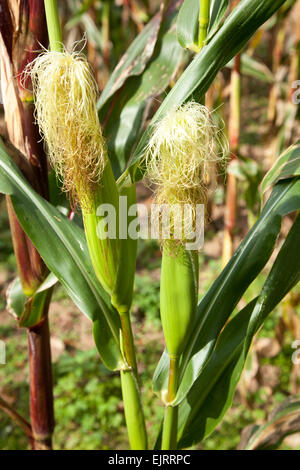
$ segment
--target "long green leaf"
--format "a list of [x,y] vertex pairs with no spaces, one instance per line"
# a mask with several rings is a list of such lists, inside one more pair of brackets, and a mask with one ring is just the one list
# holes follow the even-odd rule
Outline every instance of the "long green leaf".
[[216,30],[219,26],[223,18],[228,7],[229,1],[230,0],[214,0],[211,2],[210,15],[210,20],[207,39],[206,41],[208,42],[216,31]]
[[120,366],[121,356],[119,345],[119,316],[112,307],[108,296],[98,281],[92,267],[84,235],[82,229],[65,217],[54,207],[36,193],[28,183],[12,160],[7,154],[4,145],[0,141],[0,192],[9,194],[15,211],[23,229],[33,242],[49,269],[61,282],[76,305],[93,321],[100,320],[107,325],[101,346],[100,355],[110,369],[115,369]]
[[154,116],[150,124],[144,133],[135,151],[128,170],[133,181],[137,181],[143,177],[144,168],[141,168],[141,160],[153,129],[153,125],[159,120],[172,108],[177,107],[184,102],[193,98],[197,99],[204,95],[213,81],[218,71],[228,63],[243,47],[253,34],[284,2],[284,0],[242,0],[226,20],[224,24],[213,37],[207,46],[205,46],[186,69],[165,99]]
[[144,70],[148,62],[152,57],[158,36],[162,19],[163,18],[162,9],[153,17],[142,31],[132,43],[116,67],[102,93],[98,103],[98,109],[100,110],[107,102],[123,85],[126,80],[130,77],[140,75]]
[[[201,372],[212,352],[219,334],[221,330],[243,294],[265,265],[272,254],[281,225],[282,216],[300,208],[300,181],[294,180],[289,182],[283,182],[276,185],[257,222],[249,232],[236,251],[228,264],[199,303],[196,326],[189,340],[188,347],[183,356],[183,361],[181,366],[182,374],[177,396],[176,403],[182,401]],[[166,385],[168,365],[164,355],[158,367],[159,373],[155,375],[154,390],[162,396]]]
[[46,303],[49,302],[49,298],[51,295],[50,289],[56,284],[58,280],[51,272],[36,291],[32,297],[28,298],[23,292],[22,286],[19,277],[18,277],[12,282],[7,290],[6,296],[7,298],[7,308],[13,316],[15,316],[18,320],[20,327],[24,327],[31,328],[38,324],[43,317]]
[[283,179],[287,179],[296,176],[300,176],[300,140],[299,140],[285,151],[279,157],[264,178],[261,184],[261,192],[264,193],[272,186],[277,182]]
[[199,16],[200,3],[199,0],[185,0],[179,11],[177,22],[177,34],[180,45],[184,48],[190,49],[196,51],[198,47]]
[[232,320],[225,328],[210,359],[180,407],[179,429],[180,445],[184,447],[189,446],[204,438],[213,431],[231,405],[235,389],[243,369],[252,338],[275,307],[284,297],[300,280],[300,258],[294,255],[300,250],[300,216],[298,216],[289,233],[286,240],[281,249],[259,296],[240,312]]
[[[133,147],[138,140],[144,127],[149,110],[149,106],[154,97],[160,94],[167,88],[175,74],[182,60],[183,53],[176,39],[175,21],[178,7],[181,1],[175,0],[165,12],[163,18],[152,56],[139,75],[131,73],[123,86],[119,87],[117,93],[113,94],[108,101],[100,98],[99,107],[99,113],[100,119],[103,124],[105,136],[108,144],[109,154],[115,176],[119,177],[124,170],[132,152]],[[110,85],[113,89],[120,84],[117,74],[115,85]],[[142,59],[137,57],[135,63]]]
[[251,317],[244,344],[244,351],[245,357],[249,349],[252,339],[259,327],[264,321],[266,316],[297,283],[300,279],[300,257],[296,255],[300,252],[300,215],[298,215],[279,253],[268,277],[264,285]]
[[243,358],[241,355],[243,338],[247,329],[248,324],[251,314],[256,302],[256,298],[234,317],[225,328],[220,337],[215,350],[210,359],[185,399],[180,405],[179,410],[178,437],[178,448],[188,447],[203,440],[217,425],[220,422],[226,411],[231,405],[234,392],[239,379],[243,364]]

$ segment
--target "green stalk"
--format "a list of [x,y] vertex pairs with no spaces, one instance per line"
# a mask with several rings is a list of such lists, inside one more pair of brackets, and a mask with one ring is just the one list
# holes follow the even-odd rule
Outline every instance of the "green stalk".
[[102,27],[103,55],[103,60],[107,69],[107,74],[109,74],[110,58],[109,40],[110,38],[110,2],[107,0],[105,0],[103,4],[102,21]]
[[[136,189],[135,184],[129,184],[128,186],[118,187],[120,199],[119,216],[123,218],[119,223],[121,226],[121,230],[119,230],[119,261],[117,274],[113,292],[111,296],[112,305],[116,308],[120,315],[123,313],[129,312],[132,304],[133,290],[136,267],[137,247],[137,239],[132,239],[128,235],[126,239],[120,232],[126,231],[127,232],[131,222],[135,220],[134,215],[128,215],[128,208],[136,204]],[[127,214],[127,219],[124,218],[124,214]],[[127,204],[125,208],[123,201]]]
[[144,417],[139,388],[135,374],[130,369],[120,371],[122,392],[126,423],[130,445],[131,450],[147,450],[147,438]]
[[58,12],[57,1],[55,0],[44,0],[45,9],[46,15],[47,26],[51,51],[63,52],[62,31],[61,33],[60,21]]
[[207,31],[209,23],[210,13],[210,0],[200,0],[199,21],[199,28],[198,45],[200,49],[204,46],[207,35]]
[[[161,316],[162,324],[168,352],[170,359],[170,363],[167,405],[165,411],[162,441],[162,450],[175,450],[177,446],[178,410],[178,406],[174,406],[168,405],[175,399],[177,391],[179,376],[179,361],[195,319],[197,305],[198,291],[198,252],[188,252],[183,249],[176,256],[164,249],[162,259],[161,286],[160,294]],[[200,50],[205,44],[210,17],[210,0],[201,0],[199,14],[199,28],[198,45]],[[205,95],[199,100],[201,104],[205,104]]]
[[[125,361],[124,370],[121,370],[121,381],[125,415],[131,449],[147,450],[147,437],[138,379],[135,351],[129,313],[132,298],[133,284],[136,260],[136,240],[125,239],[118,233],[119,227],[115,227],[117,238],[103,237],[105,227],[100,224],[104,216],[97,214],[97,208],[102,204],[110,204],[115,208],[117,224],[119,220],[119,195],[109,159],[107,159],[101,182],[91,201],[91,206],[86,211],[83,207],[83,218],[86,238],[94,270],[102,285],[110,295],[112,302],[120,314],[121,326],[121,346]],[[57,4],[56,0],[45,0],[46,16],[51,50],[61,52],[63,48]],[[135,201],[135,187],[124,190],[130,204]]]
[[[165,409],[165,413],[163,429],[162,440],[162,450],[176,450],[177,446],[177,439],[178,417],[178,406],[167,405]],[[170,367],[168,389],[168,402],[172,402],[176,396],[178,386],[179,372],[179,356],[170,356]]]
[[122,346],[124,354],[127,364],[131,371],[132,369],[136,375],[137,371],[137,365],[134,345],[129,312],[125,312],[120,315],[121,324],[122,328]]
[[122,347],[126,362],[127,369],[121,370],[121,383],[126,423],[131,450],[147,450],[147,435],[141,398],[134,344],[129,312],[127,312],[120,315],[122,330]]
[[[131,449],[136,450],[147,450],[147,436],[141,396],[136,357],[133,337],[130,319],[130,311],[132,300],[134,280],[136,266],[137,240],[130,238],[129,233],[125,239],[124,234],[119,233],[119,263],[113,292],[111,296],[111,301],[113,305],[117,310],[120,316],[122,331],[122,336],[121,341],[123,352],[128,368],[121,371],[121,382],[126,422]],[[130,185],[119,188],[120,197],[126,198],[127,207],[123,207],[123,199],[120,203],[119,212],[120,217],[124,215],[132,205],[136,204],[136,190],[135,185]],[[135,216],[127,216],[127,220],[121,220],[122,229],[122,233],[125,228],[128,232],[129,225]]]
[[[147,437],[138,379],[137,365],[129,312],[132,299],[133,286],[136,261],[137,241],[129,238],[122,238],[122,234],[117,231],[118,235],[117,239],[106,238],[99,240],[96,229],[100,221],[100,217],[96,213],[97,206],[103,203],[112,203],[116,210],[116,218],[119,223],[120,216],[126,214],[126,209],[119,205],[118,197],[119,195],[109,160],[103,174],[101,184],[95,195],[95,207],[87,212],[83,210],[83,217],[87,241],[94,269],[98,278],[103,286],[111,296],[111,302],[119,313],[121,322],[121,343],[123,355],[125,359],[125,369],[121,371],[121,383],[125,415],[130,444],[131,448],[135,450],[147,450]],[[135,187],[133,186],[119,193],[123,196],[127,196],[128,207],[136,201]],[[123,221],[128,224],[128,220]]]

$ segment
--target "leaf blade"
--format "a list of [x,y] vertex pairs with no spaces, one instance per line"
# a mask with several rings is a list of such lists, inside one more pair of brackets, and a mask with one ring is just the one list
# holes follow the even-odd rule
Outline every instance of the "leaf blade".
[[128,170],[133,181],[137,181],[143,177],[144,169],[141,165],[142,158],[149,139],[151,135],[154,124],[159,120],[172,108],[177,107],[184,102],[193,98],[196,100],[205,94],[220,69],[226,65],[243,47],[253,34],[284,2],[284,0],[242,0],[239,4],[228,17],[223,25],[216,33],[208,44],[203,48],[186,69],[165,99],[154,116],[150,124],[140,140],[129,165]]
[[62,214],[53,206],[35,192],[25,179],[14,163],[7,154],[4,146],[0,141],[0,191],[4,192],[9,181],[10,196],[15,211],[23,229],[31,239],[51,272],[59,279],[76,305],[93,321],[103,316],[108,325],[108,330],[115,340],[111,343],[111,338],[104,338],[103,348],[108,344],[114,344],[114,348],[111,349],[111,363],[106,365],[110,368],[118,368],[122,357],[119,346],[119,333],[120,323],[119,316],[112,307],[108,296],[98,281],[93,270],[82,229]]

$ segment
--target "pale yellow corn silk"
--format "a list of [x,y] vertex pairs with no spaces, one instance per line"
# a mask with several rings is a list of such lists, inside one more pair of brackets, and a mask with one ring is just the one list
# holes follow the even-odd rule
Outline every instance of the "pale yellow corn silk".
[[189,204],[191,209],[185,218],[183,242],[190,238],[195,228],[196,204],[206,204],[208,191],[208,182],[215,182],[216,164],[224,161],[228,154],[228,143],[223,131],[215,124],[207,107],[195,102],[188,102],[177,109],[168,113],[163,119],[156,124],[145,154],[146,174],[149,181],[156,185],[155,198],[155,203],[169,205],[171,214],[170,228],[171,238],[174,238],[175,229],[183,218],[183,204]]
[[46,142],[50,161],[62,182],[64,190],[69,193],[72,200],[84,206],[89,204],[93,193],[100,180],[106,162],[106,151],[96,108],[97,92],[97,86],[88,63],[84,55],[78,52],[55,52],[45,51],[34,60],[27,68],[25,73],[29,73],[31,77],[35,99],[36,119],[43,137]]

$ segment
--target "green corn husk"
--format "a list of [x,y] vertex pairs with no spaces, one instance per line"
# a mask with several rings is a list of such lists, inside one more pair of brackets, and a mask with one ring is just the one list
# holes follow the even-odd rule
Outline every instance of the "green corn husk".
[[83,207],[82,212],[85,231],[89,252],[95,272],[100,282],[107,292],[111,295],[114,289],[116,280],[119,260],[119,245],[118,238],[113,239],[109,237],[105,238],[105,228],[102,223],[104,217],[97,215],[97,208],[102,204],[111,204],[114,208],[116,212],[116,221],[118,224],[118,207],[119,195],[109,160],[107,161],[104,169],[98,189],[94,193],[92,202],[88,208]]
[[[124,361],[121,377],[124,405],[129,437],[132,448],[147,449],[147,437],[138,381],[134,346],[129,314],[132,296],[136,254],[136,242],[129,239],[122,241],[119,232],[119,193],[107,154],[107,149],[103,138],[96,105],[97,97],[97,87],[87,60],[83,54],[73,51],[70,55],[62,46],[57,4],[55,0],[45,0],[46,12],[51,51],[43,53],[30,67],[30,73],[33,80],[38,122],[44,138],[48,146],[48,154],[51,162],[63,183],[63,189],[68,192],[73,203],[79,202],[82,209],[85,232],[90,255],[95,272],[100,282],[110,295],[120,314],[121,323],[120,340]],[[98,212],[101,204],[108,204],[115,210],[114,219],[116,232],[112,238],[110,232],[105,237],[107,216]],[[128,192],[134,198],[136,188],[132,187]],[[95,336],[100,325],[95,322],[94,327]]]
[[[128,234],[127,238],[119,238],[119,261],[115,285],[111,298],[112,304],[120,314],[126,313],[130,311],[132,301],[135,272],[136,267],[137,245],[137,239],[131,239]],[[128,208],[136,203],[136,189],[134,184],[127,187],[123,187],[120,191],[120,197],[127,197],[127,204]],[[128,216],[126,222],[126,229],[128,229],[129,224],[134,218],[134,216]],[[120,214],[121,217],[124,214]]]
[[161,275],[160,300],[160,308],[161,318],[167,349],[170,356],[180,356],[182,353],[194,324],[196,314],[198,295],[198,253],[194,251],[189,251],[182,247],[174,247],[172,242],[166,243],[163,249]]
[[[159,205],[167,205],[170,211],[169,240],[164,242],[162,264],[160,297],[161,309],[161,317],[167,348],[170,356],[177,356],[182,353],[188,337],[193,328],[197,304],[198,282],[198,261],[196,252],[186,250],[185,243],[194,237],[198,205],[206,203],[208,196],[208,184],[215,182],[215,175],[216,163],[223,160],[227,151],[227,143],[221,130],[215,124],[207,107],[191,100],[178,108],[171,110],[159,121],[155,125],[145,153],[146,175],[150,182],[156,185],[155,194],[155,202]],[[188,216],[182,220],[182,213],[187,205],[191,209]],[[182,223],[183,238],[176,233]]]

